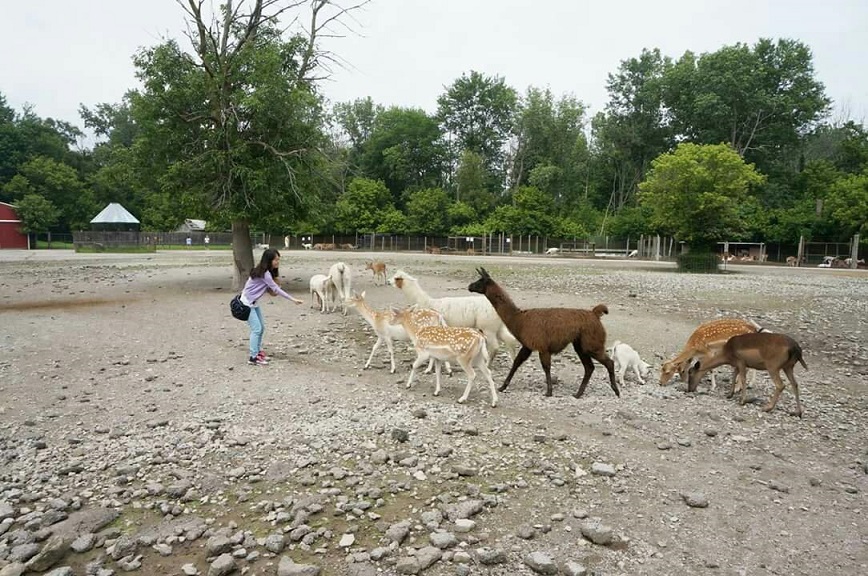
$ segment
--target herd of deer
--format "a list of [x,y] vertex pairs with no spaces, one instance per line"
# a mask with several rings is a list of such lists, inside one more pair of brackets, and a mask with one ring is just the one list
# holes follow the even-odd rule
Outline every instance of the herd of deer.
[[[346,315],[346,309],[355,309],[373,329],[378,337],[364,367],[369,367],[376,352],[384,342],[390,354],[391,373],[395,372],[393,341],[411,341],[417,354],[406,385],[411,387],[417,367],[428,361],[427,372],[436,369],[435,396],[440,392],[440,364],[444,363],[451,374],[450,362],[458,363],[468,376],[467,386],[459,402],[466,401],[478,370],[488,382],[491,392],[491,405],[496,406],[498,398],[489,365],[501,344],[505,345],[514,363],[500,391],[506,388],[517,368],[534,352],[538,353],[546,375],[547,395],[552,395],[551,358],[571,344],[582,361],[585,373],[576,397],[581,396],[594,368],[592,359],[606,367],[613,392],[620,397],[617,383],[624,384],[625,370],[632,369],[641,384],[650,368],[629,345],[619,342],[605,350],[606,331],[600,320],[609,311],[603,303],[590,310],[566,308],[536,308],[520,310],[484,269],[479,269],[480,278],[467,288],[480,295],[457,297],[432,298],[423,291],[415,278],[400,270],[387,282],[385,262],[366,262],[366,270],[372,270],[375,285],[388,283],[404,292],[412,307],[404,309],[376,310],[365,301],[365,292],[359,294],[351,290],[351,270],[345,263],[334,264],[328,274],[311,277],[311,296],[318,299],[321,311],[329,311],[327,301],[337,296]],[[780,375],[782,370],[791,384],[796,403],[795,415],[802,416],[798,385],[792,370],[798,362],[807,369],[800,345],[789,336],[768,331],[752,321],[735,318],[721,318],[701,324],[690,336],[681,352],[662,364],[659,385],[667,385],[677,373],[690,392],[694,392],[703,376],[710,372],[713,391],[718,387],[712,370],[724,364],[734,367],[728,398],[740,390],[742,404],[746,403],[747,373],[749,369],[767,371],[776,387],[764,410],[772,411],[785,387]]]

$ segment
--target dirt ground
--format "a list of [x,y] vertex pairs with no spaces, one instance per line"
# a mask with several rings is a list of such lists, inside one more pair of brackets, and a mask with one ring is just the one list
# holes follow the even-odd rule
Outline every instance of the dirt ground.
[[[42,512],[58,497],[68,504],[65,513],[96,506],[121,512],[110,527],[134,536],[151,527],[196,517],[207,531],[202,538],[172,539],[168,556],[140,541],[141,574],[179,574],[187,562],[208,574],[212,534],[245,532],[233,545],[236,568],[248,574],[277,574],[281,556],[321,569],[321,574],[582,574],[641,574],[804,575],[868,573],[868,430],[866,424],[868,361],[868,272],[736,266],[723,276],[679,275],[667,264],[632,261],[379,254],[391,274],[400,267],[416,277],[432,296],[463,296],[482,264],[521,307],[608,305],[607,340],[629,342],[655,370],[648,384],[639,387],[631,375],[618,400],[598,366],[582,399],[572,398],[583,370],[571,349],[556,357],[553,369],[559,380],[552,398],[544,398],[544,376],[535,355],[521,368],[496,409],[488,406],[488,391],[478,383],[465,406],[456,403],[466,381],[459,368],[434,398],[433,375],[421,376],[409,391],[404,386],[413,357],[404,343],[396,344],[397,373],[389,374],[385,348],[362,370],[375,338],[356,312],[323,314],[309,307],[308,278],[340,259],[353,267],[355,285],[377,308],[406,303],[397,288],[374,285],[362,252],[284,252],[280,268],[287,287],[304,305],[273,297],[264,306],[266,367],[246,366],[247,326],[229,316],[230,252],[161,252],[145,255],[79,255],[56,252],[0,252],[0,502],[13,510],[0,534],[0,575],[13,544],[9,535]],[[756,378],[745,406],[725,397],[729,370],[718,371],[718,390],[687,394],[681,381],[661,388],[656,383],[660,362],[677,352],[698,323],[721,316],[744,316],[801,341],[809,371],[796,367],[805,417],[790,416],[795,401],[789,388],[772,414],[759,410],[773,389],[767,376]],[[84,575],[85,564],[106,555],[108,544],[58,562]],[[436,533],[457,537],[430,567],[420,566]],[[468,533],[456,530],[454,507],[480,501]],[[409,536],[390,548],[386,530],[408,520]],[[277,554],[262,548],[265,537],[285,532],[287,547]],[[511,361],[502,353],[493,361],[494,380],[502,383]],[[160,488],[187,481],[194,491],[175,498]],[[603,526],[608,544],[594,544],[589,536],[594,520]],[[288,528],[303,525],[312,536],[294,541]],[[407,432],[407,442],[396,441],[397,430]]]

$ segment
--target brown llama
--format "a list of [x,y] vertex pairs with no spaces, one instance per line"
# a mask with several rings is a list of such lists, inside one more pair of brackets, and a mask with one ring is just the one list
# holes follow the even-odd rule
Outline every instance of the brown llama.
[[533,351],[537,351],[546,376],[546,396],[552,396],[551,357],[565,349],[567,345],[572,344],[584,367],[584,376],[574,397],[581,397],[594,370],[592,358],[607,368],[611,389],[620,398],[620,393],[615,379],[614,366],[605,349],[606,331],[600,319],[602,315],[608,313],[608,308],[600,303],[591,310],[568,308],[545,308],[519,309],[504,290],[493,280],[484,268],[477,268],[480,278],[468,286],[469,291],[485,295],[505,325],[522,345],[504,382],[498,391],[505,391],[519,366],[525,362]]

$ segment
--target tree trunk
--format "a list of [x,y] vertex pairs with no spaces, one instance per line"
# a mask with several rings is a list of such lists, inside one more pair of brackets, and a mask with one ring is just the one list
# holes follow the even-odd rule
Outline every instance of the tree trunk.
[[240,291],[243,287],[254,265],[252,246],[249,229],[249,223],[244,220],[234,220],[232,224],[233,275],[233,282],[232,287],[234,291]]

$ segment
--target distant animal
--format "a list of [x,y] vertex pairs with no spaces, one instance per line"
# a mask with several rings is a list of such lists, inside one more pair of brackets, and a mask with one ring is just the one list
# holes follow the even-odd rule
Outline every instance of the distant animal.
[[545,252],[546,255],[555,255],[559,253],[560,252],[560,248],[554,247],[550,247],[552,248],[548,248]]
[[792,338],[784,334],[770,333],[750,333],[731,337],[725,344],[719,354],[702,359],[697,368],[691,369],[689,379],[688,390],[694,391],[698,382],[707,371],[727,363],[734,367],[737,374],[733,381],[728,397],[732,397],[739,383],[741,386],[741,404],[745,404],[747,399],[745,381],[745,375],[748,368],[767,371],[776,387],[771,399],[763,408],[766,413],[774,409],[785,386],[780,376],[780,370],[784,371],[792,387],[796,401],[796,415],[802,417],[802,408],[800,402],[798,386],[793,373],[793,368],[798,361],[807,370],[800,345]]
[[620,385],[624,386],[624,377],[628,369],[634,373],[639,383],[645,385],[645,379],[650,372],[651,366],[642,360],[638,352],[629,345],[616,340],[608,353],[614,361],[616,377]]
[[525,362],[533,351],[537,352],[546,377],[546,396],[552,396],[551,357],[571,344],[581,360],[585,370],[580,386],[574,395],[577,399],[583,394],[594,370],[592,358],[607,368],[611,387],[616,396],[620,396],[614,373],[614,364],[605,350],[606,331],[600,319],[609,309],[602,303],[590,310],[571,308],[539,308],[519,309],[502,287],[498,285],[484,268],[478,268],[479,279],[467,286],[470,292],[482,294],[489,300],[504,324],[521,344],[521,349],[515,358],[507,378],[498,390],[505,390],[519,366]]
[[629,258],[633,258],[638,256],[638,250],[634,249],[635,250],[630,251],[627,257]]
[[386,283],[386,264],[380,261],[375,261],[371,262],[366,262],[366,266],[365,270],[372,270],[374,278],[374,283],[376,286],[381,278],[384,286]]
[[330,267],[329,276],[335,288],[337,296],[340,302],[342,312],[345,316],[347,312],[346,301],[351,296],[352,270],[348,265],[342,262],[337,262]]
[[787,266],[794,267],[798,266],[798,261],[797,257],[793,256],[790,256],[786,258],[786,262]]
[[433,254],[441,254],[441,250],[439,247],[435,246],[429,246],[424,250],[428,253]]
[[313,246],[311,243],[302,243],[303,248],[306,250],[311,250]]
[[340,245],[341,248],[347,250],[354,250],[356,249],[355,245],[349,243],[345,243]]

